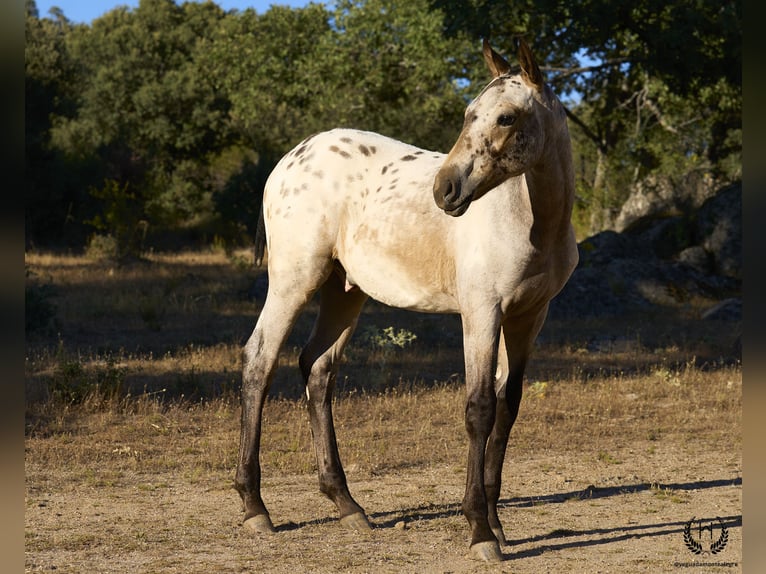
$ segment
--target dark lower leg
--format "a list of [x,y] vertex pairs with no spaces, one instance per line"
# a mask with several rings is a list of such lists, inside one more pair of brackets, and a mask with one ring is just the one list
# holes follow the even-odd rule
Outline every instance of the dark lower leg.
[[510,432],[517,416],[522,393],[521,376],[514,376],[509,380],[505,392],[496,398],[496,417],[493,429],[487,444],[485,464],[485,487],[488,509],[488,518],[491,528],[501,543],[505,543],[503,530],[497,514],[497,505],[500,494],[502,478],[502,469]]
[[244,517],[245,521],[257,515],[269,515],[260,494],[261,476],[261,470],[259,460],[262,409],[268,389],[268,376],[264,373],[257,374],[246,358],[243,371],[241,428],[238,463],[234,484],[242,499],[244,506]]
[[487,495],[484,482],[485,452],[488,437],[493,426],[495,417],[495,400],[490,388],[478,392],[468,398],[466,409],[466,427],[469,438],[468,467],[465,496],[462,504],[463,512],[471,526],[472,534],[471,544],[497,540],[488,522],[488,512]]
[[[362,507],[354,500],[350,494],[338,450],[334,427],[332,420],[331,395],[332,382],[327,382],[324,393],[318,384],[309,384],[309,411],[318,468],[320,491],[337,505],[341,519],[347,516],[357,514],[364,514]],[[334,379],[334,375],[325,375],[329,378]]]

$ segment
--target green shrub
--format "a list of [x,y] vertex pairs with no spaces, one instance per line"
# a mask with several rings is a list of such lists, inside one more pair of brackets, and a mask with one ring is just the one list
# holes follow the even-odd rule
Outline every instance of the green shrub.
[[142,210],[138,199],[134,193],[130,191],[128,182],[122,185],[114,180],[106,180],[103,187],[99,189],[94,188],[89,191],[91,196],[102,201],[102,211],[92,219],[86,222],[94,227],[100,232],[91,237],[87,250],[88,255],[95,258],[121,261],[128,258],[140,256],[148,228],[148,222],[142,218]]

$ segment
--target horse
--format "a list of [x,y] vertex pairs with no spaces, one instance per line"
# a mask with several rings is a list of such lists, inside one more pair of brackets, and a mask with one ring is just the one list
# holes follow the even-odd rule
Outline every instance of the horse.
[[350,129],[335,129],[310,136],[281,158],[266,182],[261,211],[267,253],[268,291],[255,328],[242,349],[241,430],[235,486],[243,501],[245,527],[259,533],[276,531],[261,496],[260,440],[263,407],[282,345],[304,307],[319,291],[319,310],[309,339],[299,356],[299,367],[304,380],[321,492],[336,505],[341,525],[360,531],[372,529],[364,510],[351,496],[337,447],[331,405],[340,359],[368,296],[394,307],[430,313],[459,313],[463,332],[466,395],[465,422],[469,445],[463,512],[471,529],[470,555],[491,563],[504,559],[499,546],[507,543],[497,512],[506,446],[521,403],[523,374],[535,340],[545,320],[550,300],[562,289],[579,260],[571,219],[574,185],[570,140],[564,108],[546,82],[527,43],[515,39],[519,68],[513,67],[484,40],[482,53],[493,79],[466,108],[461,132],[448,154],[429,151],[374,133]]

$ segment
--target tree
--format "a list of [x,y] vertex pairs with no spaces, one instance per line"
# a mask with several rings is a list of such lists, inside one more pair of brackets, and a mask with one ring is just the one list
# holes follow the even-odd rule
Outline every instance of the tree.
[[550,82],[568,101],[577,155],[582,159],[590,181],[582,180],[580,196],[591,203],[586,208],[596,216],[589,232],[609,222],[600,221],[601,208],[618,207],[632,186],[652,172],[674,173],[683,164],[685,169],[705,169],[724,182],[741,176],[741,3],[735,0],[722,3],[709,0],[680,0],[670,4],[656,0],[622,3],[605,0],[588,0],[573,3],[560,0],[538,0],[509,4],[500,0],[475,0],[465,3],[452,0],[432,0],[432,4],[448,13],[446,34],[462,29],[475,37],[490,36],[501,49],[510,50],[510,37],[523,34],[543,63]]
[[49,241],[54,238],[66,241],[81,241],[82,237],[72,230],[71,208],[81,200],[69,164],[64,157],[50,142],[51,118],[56,115],[69,113],[76,107],[74,86],[76,65],[66,48],[66,37],[74,27],[59,11],[54,13],[54,18],[41,19],[34,0],[26,0],[25,37],[25,228],[28,242]]
[[312,114],[311,85],[317,80],[306,72],[317,46],[329,28],[329,14],[321,5],[311,4],[304,8],[292,9],[282,6],[274,6],[261,16],[250,10],[229,15],[216,29],[203,50],[200,66],[206,70],[209,80],[216,90],[220,90],[231,104],[228,121],[242,142],[256,150],[259,155],[274,158],[280,156],[316,128],[321,119]]
[[[312,133],[341,126],[377,131],[421,146],[448,150],[461,126],[466,94],[451,78],[452,54],[462,55],[468,47],[464,40],[447,39],[442,36],[443,14],[429,10],[425,0],[371,0],[364,2],[338,2],[333,13],[313,3],[299,10],[275,6],[261,16],[249,10],[228,16],[204,49],[203,66],[216,87],[231,101],[230,120],[242,146],[254,150],[253,164],[243,163],[226,178],[216,197],[219,211],[245,218],[251,228],[257,214],[246,208],[248,198],[260,193],[268,173],[284,153]],[[229,150],[223,154],[230,159],[235,151]]]
[[341,125],[375,131],[427,148],[448,151],[460,128],[464,106],[488,81],[478,39],[488,36],[495,48],[513,58],[513,36],[524,35],[541,61],[547,77],[568,107],[579,174],[577,215],[586,233],[606,224],[598,219],[604,208],[615,210],[632,187],[652,176],[672,177],[700,170],[723,182],[741,177],[741,7],[737,1],[679,0],[668,5],[657,0],[641,0],[628,5],[598,0],[573,3],[562,0],[467,0],[338,0],[331,9],[316,3],[297,10],[275,5],[262,15],[251,10],[225,12],[214,3],[141,0],[137,8],[117,7],[89,25],[72,25],[60,11],[41,19],[33,0],[26,1],[26,108],[27,230],[29,241],[83,241],[89,222],[106,222],[129,212],[132,223],[152,232],[196,229],[237,238],[254,230],[262,187],[271,168],[283,154],[311,133]]
[[[209,215],[213,208],[209,190],[205,186],[205,157],[229,135],[226,122],[228,102],[217,93],[196,64],[197,51],[201,41],[225,15],[214,3],[186,3],[180,6],[171,0],[142,0],[136,10],[130,12],[125,6],[110,11],[91,25],[74,29],[67,37],[68,49],[78,64],[81,84],[78,105],[74,113],[57,115],[51,131],[53,144],[72,158],[98,157],[105,167],[94,196],[107,189],[129,189],[138,196],[144,219],[157,228],[178,226]],[[82,213],[83,220],[91,220],[93,214]]]
[[315,96],[323,107],[323,111],[333,123],[375,131],[424,147],[446,151],[450,148],[459,131],[468,94],[455,71],[455,63],[464,61],[465,53],[478,50],[464,37],[445,38],[442,34],[444,15],[440,10],[430,10],[426,0],[375,0],[359,1],[345,0],[337,2],[333,18],[333,31],[325,36],[319,52],[330,56],[313,60],[313,77],[320,79]]

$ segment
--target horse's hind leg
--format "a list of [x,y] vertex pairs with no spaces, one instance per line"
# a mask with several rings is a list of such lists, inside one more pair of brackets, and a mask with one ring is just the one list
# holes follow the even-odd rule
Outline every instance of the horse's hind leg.
[[280,349],[299,314],[318,287],[313,284],[322,280],[322,274],[315,279],[304,275],[306,289],[277,289],[273,287],[278,281],[272,281],[264,306],[254,330],[244,347],[242,355],[243,363],[241,401],[242,408],[240,441],[238,463],[235,479],[235,486],[243,500],[245,513],[243,522],[248,527],[259,532],[270,532],[274,530],[267,510],[261,497],[261,470],[259,461],[262,409],[270,385]]
[[333,272],[321,290],[320,310],[310,338],[300,357],[300,365],[306,384],[310,420],[318,468],[320,491],[336,504],[341,522],[346,527],[357,530],[368,530],[370,526],[363,510],[350,495],[338,450],[332,415],[332,395],[343,350],[354,330],[359,314],[367,296],[357,289],[345,291],[343,279]]

